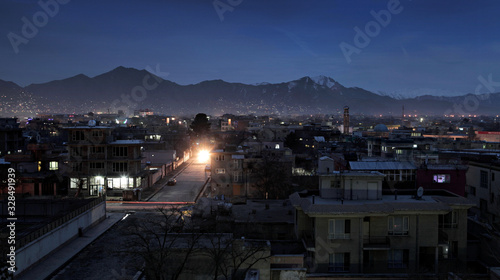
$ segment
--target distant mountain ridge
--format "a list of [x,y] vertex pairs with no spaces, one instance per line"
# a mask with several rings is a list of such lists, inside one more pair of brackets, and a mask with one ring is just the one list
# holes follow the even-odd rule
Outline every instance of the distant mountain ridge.
[[134,110],[148,108],[159,114],[194,114],[200,112],[217,115],[226,113],[243,114],[278,114],[282,115],[301,114],[332,114],[341,113],[345,105],[349,106],[352,113],[362,113],[368,115],[390,115],[401,116],[403,104],[406,114],[433,115],[453,114],[457,115],[468,114],[482,114],[497,115],[500,107],[500,94],[476,95],[468,95],[449,97],[426,95],[403,99],[375,93],[356,87],[346,87],[329,77],[324,76],[310,77],[306,76],[290,82],[249,84],[226,82],[222,80],[211,80],[189,85],[181,85],[158,77],[145,70],[120,67],[92,78],[82,74],[65,79],[30,85],[24,88],[13,83],[0,80],[0,116],[33,116],[37,113],[62,113],[115,112],[122,110],[131,115]]

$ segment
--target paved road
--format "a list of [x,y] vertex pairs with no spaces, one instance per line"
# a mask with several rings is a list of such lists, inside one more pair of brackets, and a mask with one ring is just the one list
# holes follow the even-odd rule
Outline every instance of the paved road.
[[185,169],[181,173],[176,176],[177,184],[173,186],[166,185],[155,195],[148,202],[194,202],[196,198],[207,179],[209,174],[205,174],[205,168],[206,164],[198,162],[195,160]]

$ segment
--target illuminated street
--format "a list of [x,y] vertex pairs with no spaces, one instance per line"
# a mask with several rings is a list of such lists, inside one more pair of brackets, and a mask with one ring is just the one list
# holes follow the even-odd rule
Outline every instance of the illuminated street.
[[179,174],[174,177],[177,181],[176,185],[172,186],[164,185],[162,189],[149,200],[149,202],[194,202],[201,189],[208,178],[209,174],[205,174],[206,163],[195,158],[192,163]]

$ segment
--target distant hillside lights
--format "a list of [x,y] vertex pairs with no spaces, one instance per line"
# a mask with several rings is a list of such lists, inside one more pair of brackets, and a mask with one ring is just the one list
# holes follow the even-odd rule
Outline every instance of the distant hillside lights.
[[345,42],[341,42],[339,46],[347,62],[351,63],[352,60],[351,57],[354,53],[359,54],[361,53],[361,49],[365,48],[369,45],[371,41],[370,37],[373,38],[379,35],[382,27],[387,27],[391,21],[392,17],[391,13],[395,15],[402,12],[403,8],[400,4],[399,0],[390,0],[387,4],[387,10],[380,10],[378,13],[373,10],[370,13],[376,21],[370,21],[365,25],[364,32],[357,26],[354,27],[355,34],[353,40],[355,46]]
[[[461,105],[458,101],[453,104],[453,109],[449,109],[444,112],[445,116],[451,115],[449,116],[460,115],[465,116],[468,114],[470,118],[471,114],[472,113],[479,109],[480,102],[489,99],[491,93],[495,93],[496,87],[500,87],[500,82],[493,81],[491,72],[488,76],[488,80],[481,75],[477,77],[479,83],[476,87],[473,95],[466,95],[463,100]],[[485,94],[481,94],[481,91],[483,91],[483,87],[489,91]]]
[[11,31],[7,36],[15,53],[18,54],[19,52],[19,45],[28,43],[30,39],[34,38],[38,33],[39,29],[47,25],[49,21],[49,16],[52,18],[56,16],[59,12],[59,6],[66,4],[70,2],[70,0],[50,0],[46,1],[40,0],[37,4],[43,9],[34,13],[32,17],[32,21],[25,17],[22,17],[21,20],[24,23],[21,29],[21,36]]

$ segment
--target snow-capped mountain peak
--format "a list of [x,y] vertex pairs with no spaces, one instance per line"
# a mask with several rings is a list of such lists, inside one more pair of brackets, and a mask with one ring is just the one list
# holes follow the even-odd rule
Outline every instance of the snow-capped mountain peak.
[[313,80],[316,84],[328,87],[329,88],[331,88],[336,85],[336,82],[332,78],[321,75],[320,76],[312,77],[311,80]]

